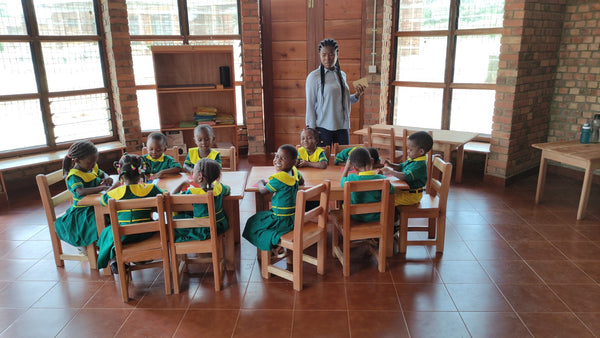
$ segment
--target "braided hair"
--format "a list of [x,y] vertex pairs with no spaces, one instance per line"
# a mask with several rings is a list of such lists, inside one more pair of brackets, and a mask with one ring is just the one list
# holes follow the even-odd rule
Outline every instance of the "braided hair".
[[[341,89],[341,93],[342,107],[344,107],[345,85],[342,78],[340,66],[338,58],[334,66],[334,70],[337,74]],[[319,54],[323,48],[328,47],[334,48],[335,52],[339,52],[339,48],[337,42],[332,39],[325,39],[320,42],[318,52],[319,50]],[[319,66],[320,71],[321,85],[321,92],[322,96],[324,95],[325,73],[325,68],[321,62],[320,68]]]
[[207,190],[212,190],[212,186],[215,181],[220,177],[221,172],[221,168],[220,164],[216,161],[208,158],[204,158],[195,163],[194,171],[208,183],[208,187]]
[[123,177],[127,180],[131,182],[139,182],[140,180],[145,178],[146,164],[142,157],[138,155],[130,154],[125,153],[118,162],[115,160],[114,165],[118,172],[119,180]]
[[80,141],[72,144],[63,160],[63,177],[66,178],[70,170],[73,166],[73,160],[81,160],[89,156],[97,153],[98,151],[94,144],[92,142],[85,140],[87,141]]

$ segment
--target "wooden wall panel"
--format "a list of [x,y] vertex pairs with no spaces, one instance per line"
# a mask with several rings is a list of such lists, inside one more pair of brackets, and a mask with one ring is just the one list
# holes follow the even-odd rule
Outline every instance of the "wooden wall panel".
[[307,50],[306,41],[273,41],[272,46],[272,54],[273,60],[306,60]]
[[289,99],[281,98],[274,98],[274,113],[276,117],[295,116],[305,118],[305,113],[306,103],[304,98]]
[[362,1],[347,1],[333,0],[325,1],[325,11],[324,16],[325,20],[346,19],[355,19],[360,21],[362,17]]
[[306,21],[300,22],[272,22],[272,41],[286,41],[290,40],[297,41],[306,41]]
[[338,43],[339,49],[339,54],[340,62],[343,60],[352,60],[355,62],[360,62],[362,53],[361,46],[361,41],[356,39],[335,39]]
[[298,61],[277,61],[273,60],[273,80],[305,79],[307,74],[305,73],[306,65],[306,60]]
[[336,40],[353,39],[361,40],[362,29],[361,20],[329,20],[325,21],[325,25],[324,30],[325,36],[331,37],[335,37]]
[[305,126],[305,116],[286,116],[282,117],[277,118],[283,122],[276,129],[276,133],[283,134],[294,134],[297,140],[298,144],[300,140],[300,132]]
[[290,22],[299,21],[306,22],[307,8],[307,1],[287,0],[284,1],[280,0],[276,1],[272,0],[271,3],[271,17],[273,22]]
[[273,80],[273,98],[298,98],[305,99],[305,79],[301,80]]

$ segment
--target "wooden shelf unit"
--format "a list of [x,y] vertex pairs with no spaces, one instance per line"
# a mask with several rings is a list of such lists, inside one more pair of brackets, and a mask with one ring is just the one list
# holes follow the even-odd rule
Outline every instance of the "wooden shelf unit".
[[[181,131],[187,148],[196,147],[194,140],[192,127],[179,127],[180,121],[192,122],[196,106],[216,107],[219,113],[230,114],[234,120],[233,124],[220,124],[212,126],[216,140],[221,145],[233,145],[238,149],[237,138],[236,101],[234,82],[233,46],[155,46],[151,47],[153,58],[156,83],[159,119],[162,132],[169,131]],[[222,88],[220,80],[220,66],[229,66],[231,87]]]

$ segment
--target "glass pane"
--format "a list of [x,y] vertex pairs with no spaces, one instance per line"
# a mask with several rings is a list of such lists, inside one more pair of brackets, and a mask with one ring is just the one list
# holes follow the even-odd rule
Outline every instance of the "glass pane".
[[98,42],[53,42],[51,43],[42,43],[42,49],[49,89],[51,92],[58,91],[77,90],[91,88],[103,88],[104,84]]
[[486,134],[491,134],[495,99],[495,90],[453,90],[450,119],[450,129],[454,130],[476,132]]
[[97,35],[94,12],[93,0],[64,1],[48,0],[34,0],[34,6],[40,35]]
[[443,89],[432,88],[396,87],[395,92],[394,115],[394,124],[398,125],[437,129],[441,128],[442,101]]
[[0,0],[0,35],[26,35],[27,33],[21,2],[13,0]]
[[89,95],[51,98],[50,103],[52,117],[52,121],[55,126],[54,130],[57,143],[65,142],[82,139],[87,139],[112,135],[112,124],[110,118],[110,112],[107,98],[107,94],[93,94]]
[[0,80],[0,95],[20,94],[31,93],[37,93],[37,87],[31,54],[29,43],[18,43],[4,42],[0,44]]
[[189,28],[191,35],[230,35],[239,34],[238,15],[237,0],[187,0]]
[[440,82],[444,82],[445,61],[447,37],[403,37],[398,39],[396,62],[397,62],[396,80],[399,81]]
[[457,40],[456,55],[454,73],[454,82],[461,83],[488,83],[495,84],[497,75],[499,58],[501,43],[501,35],[496,35],[457,36]]
[[180,30],[177,0],[147,0],[139,1],[127,0],[127,6],[130,35],[180,35]]
[[152,53],[150,47],[153,45],[182,45],[182,41],[131,41],[132,55],[135,79],[136,85],[151,85],[155,84],[155,78],[153,64]]
[[157,100],[156,92],[153,88],[152,90],[138,90],[136,91],[138,103],[139,113],[141,128],[143,131],[154,130],[159,130],[160,128]]
[[449,26],[450,0],[425,0],[421,1],[409,0],[400,0],[398,5],[399,15],[398,31],[417,31],[440,30],[448,30]]
[[30,147],[46,145],[46,137],[42,117],[39,100],[25,100],[21,101],[14,101],[0,102],[0,151],[12,150]]
[[236,116],[237,124],[240,125],[244,125],[243,106],[244,108],[243,101],[243,87],[241,86],[235,86],[236,96]]
[[502,27],[503,23],[504,7],[504,0],[460,0],[458,28],[463,29],[490,28],[497,28]]

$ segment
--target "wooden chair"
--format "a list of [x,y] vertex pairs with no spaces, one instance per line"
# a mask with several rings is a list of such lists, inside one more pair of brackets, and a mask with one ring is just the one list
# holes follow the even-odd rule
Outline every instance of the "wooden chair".
[[[406,253],[406,245],[436,245],[436,252],[443,252],[444,245],[446,218],[446,208],[452,171],[452,164],[442,160],[439,155],[435,155],[433,159],[433,163],[430,187],[424,194],[419,204],[404,206],[397,206],[396,209],[399,213],[400,217],[399,244],[399,253]],[[428,231],[429,239],[425,240],[408,240],[408,231]],[[408,223],[409,218],[428,218],[428,226],[409,226]]]
[[[328,206],[330,189],[330,182],[327,180],[322,183],[307,190],[301,190],[297,191],[294,230],[282,235],[278,245],[288,250],[288,254],[292,253],[292,271],[280,268],[273,264],[282,259],[271,258],[271,251],[261,251],[261,273],[263,278],[268,279],[271,273],[291,281],[295,290],[301,291],[303,287],[303,262],[307,262],[317,267],[317,273],[323,275],[325,270],[325,263],[326,247]],[[319,197],[319,206],[306,212],[304,210],[305,202],[310,199],[314,199]],[[305,249],[317,243],[317,257],[313,257],[304,253]]]
[[[344,202],[342,210],[332,210],[330,213],[334,225],[332,235],[332,254],[339,259],[343,267],[343,272],[344,276],[349,276],[350,268],[350,247],[351,241],[374,239],[378,239],[379,245],[378,253],[373,250],[373,254],[377,257],[379,271],[384,273],[386,262],[386,253],[388,234],[392,232],[391,228],[393,221],[393,195],[390,197],[390,185],[389,180],[383,179],[372,180],[344,182]],[[351,204],[351,193],[362,192],[366,191],[381,191],[381,201],[372,203],[363,203]],[[373,222],[362,222],[351,219],[351,215],[360,214],[366,213],[380,213],[380,217],[379,221]],[[341,232],[343,244],[341,250],[338,244],[338,236]]]
[[56,232],[54,224],[57,218],[56,211],[57,206],[72,199],[72,193],[68,190],[64,190],[53,196],[49,187],[59,182],[64,182],[62,169],[46,175],[42,174],[37,174],[36,179],[37,185],[39,190],[41,199],[45,212],[48,224],[56,267],[60,267],[64,266],[64,260],[88,261],[91,269],[97,269],[97,259],[96,244],[91,244],[85,247],[86,254],[67,254],[63,253],[61,241]]
[[369,146],[372,147],[377,148],[380,153],[380,156],[382,159],[387,157],[392,163],[398,163],[403,156],[403,152],[399,150],[396,150],[395,133],[394,128],[385,128],[368,126],[367,129],[367,138]]
[[[233,231],[231,227],[224,234],[218,235],[216,225],[216,216],[213,191],[209,191],[205,194],[191,195],[175,195],[165,194],[165,202],[167,217],[167,226],[169,237],[170,256],[174,287],[174,293],[179,294],[182,273],[186,270],[187,264],[212,263],[213,267],[214,282],[216,291],[220,291],[223,283],[223,268],[225,265],[225,260],[223,256],[223,245],[225,240],[227,253],[233,260],[234,250],[234,242]],[[175,242],[175,229],[192,228],[200,228],[207,227],[210,229],[210,239],[182,242]],[[209,215],[207,218],[191,218],[173,219],[173,212],[180,211],[193,211],[193,204],[207,204]],[[212,257],[206,257],[188,258],[186,254],[197,254],[200,253],[210,253]],[[234,270],[233,265],[229,269]]]
[[[427,153],[427,183],[426,181],[425,191],[428,191],[430,189],[432,162],[433,164],[433,146]],[[406,150],[407,148],[408,137],[416,132],[421,130],[411,130],[404,128],[403,131],[403,149]],[[406,151],[403,151],[402,158],[402,162],[408,161],[408,156]],[[433,132],[430,130],[426,132],[433,138]]]
[[[176,146],[172,146],[174,147],[168,148],[165,150],[164,154],[172,157],[176,160],[178,161],[179,160],[179,156],[178,147]],[[147,147],[144,146],[142,149],[142,155],[144,155],[148,154],[148,151]]]
[[215,150],[219,152],[221,156],[222,164],[222,170],[227,171],[237,171],[237,158],[236,149],[233,145],[228,148],[213,148],[213,150]]
[[[131,271],[136,270],[160,266],[162,265],[165,285],[165,290],[166,294],[171,294],[171,280],[169,264],[169,250],[167,242],[167,234],[164,214],[163,195],[158,196],[138,199],[126,199],[120,200],[110,199],[108,203],[110,216],[120,283],[123,301],[128,302],[128,283],[131,278]],[[120,225],[118,219],[118,212],[124,210],[131,210],[133,209],[151,209],[157,212],[159,216],[157,221],[152,220],[143,222]],[[154,232],[152,237],[139,242],[124,244],[121,240],[122,236],[146,233]],[[152,263],[131,265],[127,272],[124,265],[128,263],[146,261],[151,261],[153,260],[161,260]]]

